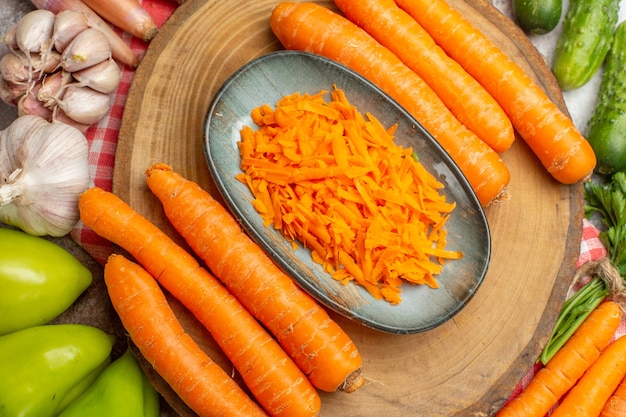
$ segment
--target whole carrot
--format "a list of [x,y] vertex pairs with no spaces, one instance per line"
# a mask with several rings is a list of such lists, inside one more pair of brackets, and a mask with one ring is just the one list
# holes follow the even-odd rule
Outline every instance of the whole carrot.
[[599,416],[607,402],[626,374],[626,337],[620,337],[614,341],[601,353],[599,357],[559,404],[552,414],[552,417],[595,417]]
[[361,372],[362,358],[352,340],[315,300],[298,287],[291,278],[282,272],[256,243],[243,232],[240,225],[223,206],[197,184],[182,177],[165,164],[156,164],[146,171],[148,186],[163,204],[166,216],[191,247],[226,286],[270,331],[317,388],[326,391],[341,389],[348,392],[354,391],[364,382]]
[[148,42],[158,33],[158,29],[150,14],[135,0],[81,0],[99,15],[106,20],[119,28],[144,41]]
[[626,417],[626,378],[623,378],[621,382],[617,388],[606,403],[601,412],[599,417]]
[[226,372],[209,357],[185,331],[170,307],[161,289],[153,277],[139,265],[120,255],[110,255],[104,269],[104,278],[112,304],[131,339],[146,359],[189,407],[201,416],[236,416],[247,417],[267,415],[239,386]]
[[93,187],[84,192],[79,201],[80,216],[84,224],[101,236],[118,245],[135,258],[158,282],[184,305],[209,331],[217,343],[239,372],[248,387],[257,400],[271,416],[316,416],[320,407],[320,398],[311,383],[279,345],[229,291],[188,253],[157,227],[112,193]]
[[567,391],[571,389],[611,341],[621,321],[622,311],[617,303],[610,301],[606,301],[599,305],[587,318],[572,336],[547,364],[544,368],[540,369],[523,392],[508,403],[499,411],[496,417],[543,417],[559,400]]
[[140,61],[130,48],[124,41],[111,27],[111,26],[81,0],[31,0],[32,4],[39,9],[45,9],[57,14],[64,10],[71,10],[78,11],[84,14],[90,27],[100,30],[107,38],[111,46],[113,57],[121,63],[135,69]]
[[573,123],[571,119],[556,106],[536,83],[515,63],[510,59],[482,33],[444,0],[394,0],[397,4],[415,18],[442,48],[470,74],[497,100],[511,120],[513,126],[535,154],[549,173],[561,183],[571,184],[589,177],[596,164],[596,158],[592,148]]
[[428,32],[407,13],[398,7],[393,0],[333,0],[347,18],[363,29],[402,60],[405,64],[419,75],[434,91],[460,122],[497,152],[502,152],[508,149],[514,141],[515,135],[511,122],[500,106],[484,88],[455,61],[448,56],[434,41]]
[[270,19],[271,29],[285,48],[306,51],[319,54],[339,62],[367,78],[392,97],[419,121],[434,137],[456,162],[472,186],[482,205],[486,206],[502,197],[510,178],[509,170],[496,152],[459,122],[430,87],[395,55],[364,31],[346,18],[316,3],[282,2],[273,9]]

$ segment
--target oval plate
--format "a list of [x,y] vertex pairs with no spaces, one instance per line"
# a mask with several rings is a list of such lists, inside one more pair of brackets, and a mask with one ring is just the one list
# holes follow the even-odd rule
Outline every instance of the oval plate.
[[[317,55],[295,51],[279,51],[267,54],[249,62],[232,75],[217,92],[207,113],[204,129],[204,146],[207,163],[218,189],[232,212],[246,231],[282,269],[292,276],[303,289],[332,310],[372,328],[389,333],[408,334],[426,331],[444,323],[461,310],[477,291],[488,269],[491,251],[491,238],[485,215],[472,189],[459,169],[449,156],[424,128],[400,106],[372,83],[340,64]],[[402,302],[397,305],[375,299],[363,288],[354,284],[344,285],[334,279],[312,260],[309,250],[301,247],[294,250],[288,240],[276,229],[264,226],[263,221],[251,204],[253,197],[246,185],[234,178],[241,172],[239,151],[240,131],[244,125],[254,126],[249,113],[263,103],[272,106],[281,98],[296,92],[313,94],[331,90],[334,85],[344,91],[349,101],[362,113],[369,112],[376,116],[385,127],[398,125],[395,135],[396,144],[413,148],[422,163],[445,186],[443,191],[448,201],[456,202],[457,206],[446,224],[448,249],[463,251],[464,257],[460,260],[448,261],[437,278],[441,287],[434,289],[424,286],[403,285]]]

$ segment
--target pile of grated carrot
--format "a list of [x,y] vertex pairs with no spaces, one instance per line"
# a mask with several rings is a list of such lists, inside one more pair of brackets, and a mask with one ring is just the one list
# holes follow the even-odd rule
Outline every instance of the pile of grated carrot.
[[242,173],[236,177],[248,186],[254,196],[253,205],[263,219],[266,227],[271,225],[282,232],[294,245],[298,242],[310,249],[314,261],[323,265],[325,270],[342,283],[355,282],[365,288],[373,297],[397,304],[401,302],[401,284],[405,282],[439,287],[435,277],[442,269],[445,260],[462,258],[462,251],[447,250],[445,224],[455,206],[439,192],[444,186],[419,163],[411,148],[404,148],[394,143],[395,125],[387,129],[371,114],[362,115],[347,99],[343,91],[334,86],[329,103],[325,101],[326,90],[314,95],[296,93],[279,99],[274,110],[266,103],[254,109],[251,116],[258,129],[246,126],[241,130],[240,152]]

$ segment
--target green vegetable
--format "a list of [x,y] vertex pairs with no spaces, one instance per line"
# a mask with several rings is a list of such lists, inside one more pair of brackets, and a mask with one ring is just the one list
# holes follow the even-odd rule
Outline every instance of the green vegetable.
[[619,0],[572,0],[564,19],[563,30],[557,42],[552,64],[552,70],[560,86],[564,90],[576,89],[589,81],[601,66],[610,47],[614,30],[618,20]]
[[[615,173],[607,184],[598,184],[590,182],[585,183],[585,196],[586,200],[585,213],[588,218],[598,214],[606,228],[600,232],[599,237],[606,247],[611,268],[615,268],[622,280],[626,273],[626,172],[619,172]],[[605,280],[598,275],[596,271],[591,271],[592,279],[563,304],[552,335],[539,357],[539,361],[546,364],[563,345],[591,312],[608,296],[610,292]]]
[[513,0],[512,4],[514,16],[519,26],[527,33],[537,35],[545,34],[551,31],[556,27],[560,20],[562,11],[562,0]]
[[58,417],[108,417],[112,416],[119,417],[159,417],[158,394],[146,377],[129,349],[125,353],[106,368],[88,390],[66,408]]
[[606,58],[604,72],[598,95],[599,101],[589,122],[587,138],[597,157],[596,172],[603,174],[611,174],[618,171],[626,171],[626,74],[624,70],[626,63],[626,23],[622,22],[615,31],[612,46]]
[[66,310],[92,282],[92,273],[66,250],[43,238],[33,236],[23,232],[0,227],[0,320],[0,335],[33,326],[45,324]]
[[113,337],[94,327],[80,324],[57,324],[31,327],[0,337],[0,413],[3,416],[36,417],[51,417],[57,415],[89,387],[110,362],[110,354],[113,343]]

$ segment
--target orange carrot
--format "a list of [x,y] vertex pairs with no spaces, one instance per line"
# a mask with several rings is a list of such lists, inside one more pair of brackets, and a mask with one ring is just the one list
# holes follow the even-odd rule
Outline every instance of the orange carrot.
[[621,382],[604,406],[601,413],[600,412],[600,417],[626,417],[626,378],[623,378]]
[[185,331],[170,307],[159,285],[142,267],[121,255],[114,255],[109,257],[104,269],[104,278],[112,304],[131,339],[146,359],[189,407],[201,416],[236,416],[247,417],[267,415],[241,388],[226,372],[209,357]]
[[105,20],[121,29],[142,40],[148,42],[158,33],[158,29],[150,14],[135,0],[81,0]]
[[363,30],[344,17],[316,3],[282,2],[273,9],[270,20],[271,29],[286,49],[295,49],[319,54],[339,62],[367,78],[392,97],[419,121],[435,138],[457,163],[476,193],[482,205],[486,206],[502,197],[510,179],[510,172],[497,153],[459,122],[434,92],[421,78],[390,51],[381,45]]
[[554,411],[551,417],[598,417],[607,402],[626,374],[626,337],[620,337],[609,345],[565,397]]
[[394,144],[395,125],[386,129],[374,115],[368,113],[364,116],[348,100],[343,91],[335,86],[328,102],[324,99],[325,91],[313,95],[296,93],[280,98],[274,111],[268,104],[252,110],[251,116],[258,129],[245,126],[241,132],[240,151],[242,173],[237,178],[248,186],[255,198],[252,203],[263,219],[265,225],[279,230],[291,241],[297,240],[310,249],[314,261],[322,265],[337,280],[345,284],[353,282],[365,288],[373,297],[397,304],[401,302],[402,283],[439,287],[436,277],[441,271],[446,260],[462,258],[462,252],[446,250],[446,223],[455,207],[440,191],[445,187],[413,155],[413,150]]
[[457,118],[462,123],[497,152],[502,152],[508,149],[514,141],[515,135],[511,122],[500,106],[486,90],[455,61],[448,56],[434,41],[430,35],[407,13],[398,7],[393,0],[334,0],[334,2],[347,17],[396,55],[428,84]]
[[511,120],[513,126],[533,151],[550,174],[561,183],[571,184],[589,177],[596,164],[595,154],[587,141],[577,129],[570,118],[557,107],[531,78],[484,35],[444,0],[395,0],[397,4],[415,18],[431,35],[436,42],[489,92],[502,107]]
[[113,57],[121,63],[133,68],[138,67],[139,59],[121,37],[113,30],[109,24],[105,21],[81,0],[31,0],[34,6],[40,9],[45,9],[57,14],[64,10],[71,10],[78,11],[84,14],[90,27],[100,30],[107,38],[111,46]]
[[362,358],[351,339],[312,298],[297,286],[292,279],[281,271],[257,244],[253,242],[242,230],[240,225],[221,204],[194,182],[185,179],[165,164],[157,164],[147,170],[147,182],[149,187],[162,202],[167,217],[196,253],[206,262],[209,267],[241,301],[275,336],[283,347],[306,374],[316,387],[325,391],[340,389],[349,392],[358,388],[364,382],[361,370]]
[[79,201],[81,219],[85,225],[101,236],[118,245],[131,255],[167,290],[195,315],[212,335],[217,343],[239,372],[248,387],[257,400],[271,416],[315,416],[319,412],[320,398],[311,383],[279,345],[229,291],[187,252],[147,219],[135,211],[118,197],[95,186],[84,192]]
[[504,406],[495,417],[543,417],[559,400],[565,393],[573,387],[585,372],[596,360],[611,341],[620,323],[622,315],[621,309],[617,303],[608,300],[599,305],[587,318],[572,336],[544,367],[540,369],[524,391]]

